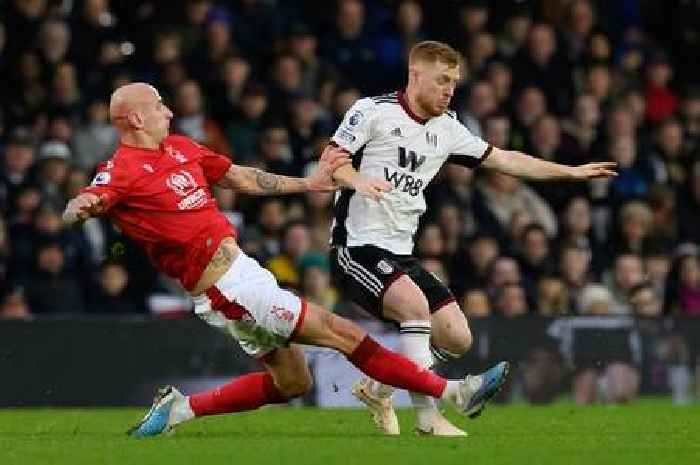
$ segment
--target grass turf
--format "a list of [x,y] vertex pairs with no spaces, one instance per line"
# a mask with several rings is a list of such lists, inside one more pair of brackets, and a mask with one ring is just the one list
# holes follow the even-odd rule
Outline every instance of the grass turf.
[[266,408],[256,412],[206,418],[182,426],[173,436],[142,440],[129,439],[123,432],[144,413],[139,409],[0,409],[0,465],[89,464],[192,464],[197,465],[220,464],[363,464],[416,464],[427,465],[457,463],[466,465],[531,464],[616,464],[700,464],[700,405],[680,408],[660,400],[644,400],[629,406],[613,407],[603,406],[581,407],[566,403],[543,407],[520,405],[502,407],[493,405],[476,421],[447,414],[459,425],[467,428],[471,436],[461,439],[418,437],[412,433],[413,415],[411,411],[399,411],[403,434],[399,437],[384,437],[375,432],[364,410],[322,410],[307,408]]

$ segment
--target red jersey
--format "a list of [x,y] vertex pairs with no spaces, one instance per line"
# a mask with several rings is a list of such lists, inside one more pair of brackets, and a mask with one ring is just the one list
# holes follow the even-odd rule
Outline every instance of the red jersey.
[[228,236],[236,237],[236,230],[218,209],[209,187],[223,176],[232,164],[231,160],[207,149],[183,136],[170,135],[160,145],[158,149],[146,149],[120,145],[111,159],[99,165],[97,173],[91,185],[82,190],[103,196],[106,215],[115,222],[122,232],[144,247],[148,255],[157,268],[169,276],[178,279],[186,289],[191,290],[195,286],[222,239]]

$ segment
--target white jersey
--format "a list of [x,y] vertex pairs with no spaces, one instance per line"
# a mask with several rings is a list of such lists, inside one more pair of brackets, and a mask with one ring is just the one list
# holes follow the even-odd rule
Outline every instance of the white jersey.
[[364,176],[387,179],[394,188],[379,202],[364,197],[351,190],[344,190],[336,195],[334,220],[332,228],[331,243],[336,246],[348,246],[375,245],[398,255],[411,255],[413,248],[413,239],[420,217],[426,209],[423,191],[447,160],[473,168],[479,165],[490,153],[491,147],[481,139],[475,136],[457,120],[456,115],[450,111],[426,121],[413,114],[406,103],[404,94],[400,91],[380,96],[360,99],[348,111],[331,140],[352,153],[352,166]]

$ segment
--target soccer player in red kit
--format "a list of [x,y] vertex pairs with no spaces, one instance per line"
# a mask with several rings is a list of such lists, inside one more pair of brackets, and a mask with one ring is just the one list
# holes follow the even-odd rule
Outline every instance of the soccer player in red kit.
[[[120,135],[120,145],[111,159],[99,167],[92,184],[67,203],[63,220],[72,225],[93,216],[105,215],[117,224],[124,233],[141,245],[159,270],[178,280],[193,297],[196,315],[234,337],[248,354],[259,359],[267,370],[242,376],[214,390],[185,396],[171,386],[159,390],[152,406],[141,422],[129,432],[135,437],[152,436],[171,430],[175,425],[200,416],[251,410],[266,404],[285,402],[308,391],[312,382],[300,343],[332,348],[341,352],[360,370],[383,383],[449,401],[457,410],[468,414],[480,408],[501,385],[483,376],[468,376],[463,380],[445,380],[398,354],[383,348],[356,325],[279,287],[271,274],[237,247],[235,229],[219,211],[209,188],[214,184],[245,193],[261,195],[313,191],[331,191],[337,189],[330,177],[333,170],[350,162],[347,155],[334,148],[327,149],[322,156],[317,170],[307,178],[286,177],[232,164],[228,158],[214,153],[185,137],[168,134],[172,114],[154,87],[143,83],[133,83],[118,88],[111,97],[110,116]],[[374,181],[377,197],[387,188],[383,181]]]

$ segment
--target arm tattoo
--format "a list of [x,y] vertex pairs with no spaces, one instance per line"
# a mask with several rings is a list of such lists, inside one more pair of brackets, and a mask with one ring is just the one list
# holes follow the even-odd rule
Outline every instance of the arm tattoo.
[[255,171],[256,175],[256,180],[257,184],[264,192],[269,193],[274,193],[279,191],[281,179],[279,176],[256,169]]

